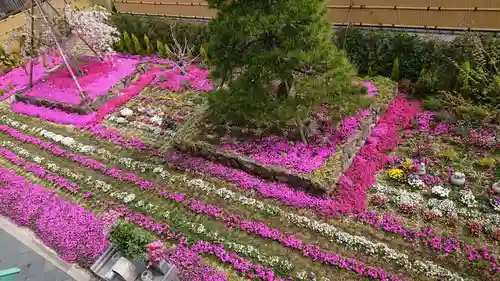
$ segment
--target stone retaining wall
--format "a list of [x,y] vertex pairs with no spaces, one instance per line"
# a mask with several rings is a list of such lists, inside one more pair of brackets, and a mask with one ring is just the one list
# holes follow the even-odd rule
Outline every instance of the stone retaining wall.
[[[297,189],[306,191],[313,194],[318,194],[331,193],[335,188],[337,182],[341,175],[349,168],[357,154],[365,143],[379,119],[381,115],[385,112],[387,105],[378,105],[370,108],[371,114],[363,120],[361,126],[353,136],[337,148],[336,154],[334,159],[328,161],[334,161],[333,166],[340,168],[331,172],[332,175],[327,182],[320,182],[312,177],[313,173],[309,174],[297,174],[280,167],[271,165],[264,165],[246,156],[229,151],[220,149],[214,145],[202,141],[188,142],[178,142],[174,143],[174,147],[180,151],[197,157],[201,157],[220,164],[239,169],[264,179],[285,183]],[[395,97],[397,93],[397,87],[394,92]]]

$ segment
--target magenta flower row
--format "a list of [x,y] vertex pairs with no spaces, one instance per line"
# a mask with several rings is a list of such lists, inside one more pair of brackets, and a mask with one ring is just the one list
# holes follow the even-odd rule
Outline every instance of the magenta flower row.
[[166,261],[171,264],[174,264],[178,267],[180,274],[178,275],[179,279],[189,281],[203,281],[207,280],[216,281],[227,281],[227,275],[221,272],[216,271],[206,265],[204,265],[201,256],[193,249],[189,247],[186,239],[179,239],[177,247],[172,249],[167,249],[162,241],[155,241],[147,245],[148,264],[155,265],[162,261]]
[[31,228],[44,243],[53,249],[65,260],[69,262],[77,262],[88,265],[95,261],[109,245],[101,219],[92,213],[57,196],[54,191],[45,189],[41,186],[35,186],[25,181],[23,177],[18,176],[13,172],[5,168],[0,168],[0,213],[14,221],[18,225]]
[[13,164],[20,167],[24,168],[28,172],[32,173],[41,178],[48,181],[53,183],[57,186],[72,193],[76,193],[80,190],[80,186],[64,178],[60,177],[55,173],[46,170],[39,166],[37,163],[27,162],[24,159],[20,158],[15,154],[5,148],[0,148],[0,157],[1,157],[9,161]]
[[130,148],[141,150],[146,150],[150,148],[140,139],[138,138],[130,138],[122,135],[120,131],[115,129],[111,129],[101,125],[97,124],[91,125],[86,125],[80,128],[89,132],[95,137],[107,140],[121,147]]
[[96,160],[67,151],[50,141],[45,142],[37,138],[22,134],[22,133],[5,125],[0,125],[0,132],[4,132],[22,142],[29,143],[37,145],[41,148],[50,152],[54,155],[67,158],[85,167],[98,170],[104,174],[120,180],[132,182],[139,186],[141,190],[150,189],[153,187],[153,183],[137,176],[133,173],[128,173],[123,170],[114,168],[109,169],[105,167],[105,165]]
[[[240,220],[238,215],[230,214],[224,214],[223,210],[219,207],[214,205],[206,205],[202,202],[195,199],[186,202],[189,210],[196,213],[203,213],[218,219],[223,220],[226,225],[230,227],[237,227],[246,232],[256,234],[264,238],[268,238],[281,243],[285,246],[303,251],[304,256],[343,268],[355,271],[362,276],[375,271],[367,269],[363,271],[359,271],[361,262],[351,259],[344,258],[334,253],[328,252],[318,251],[314,245],[303,245],[302,241],[292,235],[286,235],[277,229],[272,229],[262,222],[246,220]],[[69,152],[50,142],[44,142],[34,137],[24,135],[18,131],[5,126],[0,126],[0,131],[6,132],[15,138],[21,141],[38,145],[45,150],[47,150],[55,155],[65,157],[71,159],[82,166],[98,170],[107,175],[115,179],[132,183],[136,185],[142,190],[154,188],[154,184],[151,182],[136,176],[132,173],[125,173],[119,169],[107,169],[104,164],[92,159]],[[164,191],[159,195],[166,197],[171,198],[178,203],[186,201],[185,194],[169,194]],[[383,276],[391,276],[386,274],[380,269],[376,269],[375,272],[379,272],[381,281]],[[395,277],[391,280],[401,280]],[[363,264],[362,268],[366,268]]]
[[335,194],[338,200],[335,204],[328,205],[320,211],[323,214],[329,216],[345,213],[361,213],[365,211],[366,205],[366,190],[376,182],[376,177],[377,171],[383,168],[387,163],[389,159],[387,152],[396,149],[401,140],[397,129],[411,127],[411,121],[420,110],[421,107],[419,102],[407,100],[405,94],[400,94],[388,107],[386,112],[382,115],[379,121],[368,138],[365,144],[356,156],[352,165],[340,178]]
[[[323,166],[327,158],[333,156],[337,145],[343,142],[355,133],[359,127],[360,123],[369,113],[367,110],[361,110],[354,116],[350,116],[341,120],[338,126],[335,129],[329,128],[331,121],[323,115],[324,108],[320,107],[315,117],[321,120],[314,120],[319,123],[325,123],[323,130],[319,130],[312,138],[312,142],[308,144],[301,141],[291,143],[285,137],[273,136],[261,139],[246,141],[239,141],[223,144],[220,148],[243,154],[263,164],[280,166],[297,173],[309,173],[319,169]],[[325,139],[320,141],[315,139],[319,137],[318,135]]]
[[363,212],[365,207],[366,190],[374,183],[377,171],[387,163],[388,157],[385,151],[395,149],[400,141],[398,128],[409,126],[411,120],[420,109],[419,103],[406,100],[403,94],[391,103],[368,139],[367,143],[356,157],[352,166],[340,179],[336,198],[320,198],[312,196],[302,191],[297,191],[284,184],[265,181],[239,170],[229,167],[198,157],[192,157],[186,154],[170,153],[164,158],[171,164],[182,170],[189,170],[208,175],[230,182],[244,189],[252,189],[258,191],[262,196],[279,200],[283,204],[299,208],[312,208],[320,214],[330,216],[354,212]]
[[95,117],[97,113],[94,112],[84,115],[69,113],[56,109],[46,107],[42,107],[22,102],[12,102],[11,108],[14,113],[30,116],[59,124],[64,124],[83,125],[88,123],[92,121]]

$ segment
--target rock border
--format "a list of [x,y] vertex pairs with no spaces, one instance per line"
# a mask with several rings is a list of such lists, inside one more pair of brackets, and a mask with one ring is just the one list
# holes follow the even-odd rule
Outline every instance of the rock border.
[[368,117],[364,119],[361,126],[354,135],[337,148],[334,162],[339,161],[340,170],[334,172],[333,179],[327,183],[321,183],[312,177],[314,172],[306,174],[298,174],[278,166],[262,164],[246,156],[229,151],[220,149],[216,146],[204,141],[180,142],[173,143],[174,148],[184,153],[199,157],[237,169],[239,169],[251,174],[267,180],[275,181],[287,184],[298,190],[304,190],[314,195],[322,195],[331,193],[335,188],[338,181],[341,176],[351,165],[354,160],[356,155],[364,145],[381,116],[386,111],[387,107],[397,95],[398,91],[397,85],[395,86],[393,98],[388,104],[382,105],[377,105],[370,109],[371,113]]

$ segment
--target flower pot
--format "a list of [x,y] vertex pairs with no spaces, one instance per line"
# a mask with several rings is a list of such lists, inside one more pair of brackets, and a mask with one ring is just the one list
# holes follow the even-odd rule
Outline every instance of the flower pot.
[[153,275],[151,271],[150,270],[146,270],[142,272],[141,276],[141,280],[144,281],[152,281],[153,279]]
[[451,177],[450,179],[451,183],[455,185],[462,186],[465,184],[466,178],[465,180],[465,175],[463,173],[455,172]]
[[498,194],[500,194],[500,181],[497,182],[492,185],[492,187],[493,191],[494,191]]
[[451,177],[451,183],[455,185],[461,186],[465,185],[465,178],[461,178]]

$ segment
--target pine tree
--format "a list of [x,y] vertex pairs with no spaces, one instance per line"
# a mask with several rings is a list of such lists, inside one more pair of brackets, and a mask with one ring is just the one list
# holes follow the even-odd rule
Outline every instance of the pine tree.
[[123,34],[124,46],[125,44],[126,51],[127,51],[132,54],[134,53],[134,49],[132,41],[128,33],[128,32],[125,31]]
[[[355,72],[354,68],[342,53],[334,47],[332,28],[326,17],[326,0],[250,0],[246,1],[208,0],[209,7],[217,10],[217,16],[209,24],[210,37],[209,50],[210,61],[215,67],[212,74],[214,78],[220,79],[220,86],[229,84],[229,93],[219,93],[218,97],[222,99],[233,96],[233,100],[225,103],[234,105],[229,111],[234,113],[241,112],[236,106],[238,102],[247,108],[253,106],[247,101],[243,100],[242,96],[252,96],[255,106],[252,110],[266,109],[266,104],[275,102],[283,104],[295,98],[295,103],[299,102],[306,107],[311,108],[328,98],[341,96],[343,90],[345,95]],[[310,88],[314,84],[314,92],[303,89],[299,95],[295,95],[296,86],[306,86]],[[319,89],[332,85],[335,89]],[[222,101],[218,105],[225,105]]]
[[138,39],[135,34],[132,34],[131,36],[133,44],[134,49],[134,54],[142,54],[143,52],[142,46],[141,45]]

